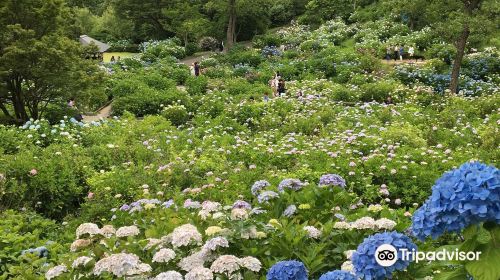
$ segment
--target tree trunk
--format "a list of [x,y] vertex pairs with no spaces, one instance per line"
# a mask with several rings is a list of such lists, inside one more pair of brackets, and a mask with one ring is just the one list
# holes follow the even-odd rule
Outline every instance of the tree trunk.
[[236,12],[236,0],[228,0],[228,11],[229,19],[227,31],[227,49],[229,49],[233,46],[236,41],[236,21],[237,17]]
[[453,63],[453,69],[451,75],[450,88],[449,88],[452,94],[456,94],[458,90],[459,77],[461,65],[465,51],[465,49],[470,32],[469,28],[466,24],[456,44],[457,50],[457,54]]
[[0,109],[6,117],[11,118],[13,117],[10,114],[10,113],[5,106],[1,100],[0,102]]
[[[459,78],[460,71],[463,58],[468,38],[470,34],[470,30],[469,26],[466,22],[463,27],[463,30],[458,39],[456,43],[457,53],[453,65],[453,69],[451,75],[450,87],[449,89],[452,94],[456,94],[458,90]],[[466,17],[469,20],[473,15],[473,11],[479,8],[480,4],[481,4],[482,0],[462,0]]]

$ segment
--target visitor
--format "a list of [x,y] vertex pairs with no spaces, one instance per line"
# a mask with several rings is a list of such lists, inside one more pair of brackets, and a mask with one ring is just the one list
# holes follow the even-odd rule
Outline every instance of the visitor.
[[393,104],[392,98],[390,95],[386,98],[385,102],[388,106],[389,105]]
[[403,59],[404,52],[404,48],[402,45],[399,50],[399,58],[401,62]]
[[280,78],[278,84],[278,93],[280,97],[284,97],[286,92],[286,87],[284,79]]
[[412,58],[413,60],[414,54],[414,47],[412,46],[411,45],[408,51],[410,61]]
[[73,118],[77,121],[80,122],[83,120],[83,116],[79,113],[77,108],[76,105],[75,100],[72,96],[68,101],[68,106],[71,110],[75,110],[76,112]]
[[386,57],[387,62],[389,62],[391,58],[391,47],[389,46],[387,46],[386,50],[386,54],[385,59]]
[[115,62],[115,58],[113,55],[110,60],[111,63],[114,63]]
[[297,92],[297,96],[299,99],[303,97],[303,93],[302,90],[300,90]]
[[119,55],[117,58],[118,63],[121,59],[121,57]]
[[270,93],[266,92],[265,91],[264,96],[263,98],[264,102],[268,102],[270,100],[269,95],[269,94]]
[[219,45],[219,51],[222,52],[224,51],[224,43],[222,40]]
[[275,77],[272,77],[268,82],[269,87],[272,89],[273,96],[276,96],[277,92],[277,89],[275,81]]
[[73,108],[75,108],[75,100],[73,97],[69,99],[68,102],[68,107]]
[[399,46],[396,45],[394,48],[394,61],[396,61],[398,57],[399,53]]
[[200,74],[200,68],[201,70],[199,63],[200,62],[194,62],[194,74],[197,78]]

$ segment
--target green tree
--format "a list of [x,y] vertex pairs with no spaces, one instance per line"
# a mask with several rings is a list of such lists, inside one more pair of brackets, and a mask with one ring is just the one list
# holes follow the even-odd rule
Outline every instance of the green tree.
[[53,102],[65,100],[70,96],[77,96],[84,93],[92,84],[96,86],[99,82],[100,77],[98,68],[90,61],[82,60],[82,49],[77,42],[66,37],[61,28],[64,24],[67,10],[63,0],[0,0],[0,73],[0,107],[5,115],[19,122],[32,118],[36,119],[42,116],[47,105]]

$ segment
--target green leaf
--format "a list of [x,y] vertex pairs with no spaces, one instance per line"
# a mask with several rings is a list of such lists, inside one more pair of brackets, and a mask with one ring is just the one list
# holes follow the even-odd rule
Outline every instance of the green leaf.
[[466,240],[470,239],[474,237],[478,231],[478,225],[472,225],[468,227],[463,231],[463,235]]
[[462,267],[459,269],[458,269],[451,271],[442,272],[434,275],[434,280],[460,280],[467,279],[467,274],[464,268]]
[[481,244],[485,244],[489,243],[492,238],[490,232],[485,229],[482,227],[480,227],[477,236],[477,241]]
[[500,279],[500,248],[495,247],[492,243],[482,245],[477,249],[481,248],[481,254],[478,261],[473,261],[466,264],[465,266],[468,272],[472,275],[475,280],[496,280]]

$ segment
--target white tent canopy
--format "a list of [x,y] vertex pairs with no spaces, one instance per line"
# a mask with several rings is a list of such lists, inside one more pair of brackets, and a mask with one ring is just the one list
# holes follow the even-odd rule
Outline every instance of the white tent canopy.
[[81,35],[79,40],[80,42],[83,46],[87,46],[91,44],[91,43],[95,44],[98,48],[100,53],[104,53],[106,51],[110,48],[110,46],[97,40],[90,37],[86,35]]

